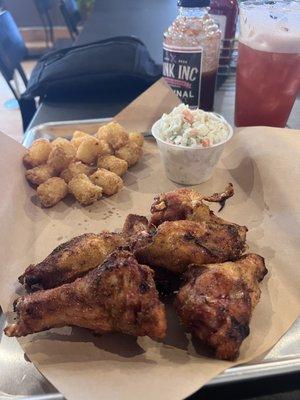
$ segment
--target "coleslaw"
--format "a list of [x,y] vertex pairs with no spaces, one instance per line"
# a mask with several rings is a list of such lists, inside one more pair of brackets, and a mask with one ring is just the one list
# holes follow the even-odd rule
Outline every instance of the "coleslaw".
[[167,143],[189,147],[208,147],[226,140],[229,134],[227,124],[219,117],[212,113],[206,112],[200,109],[190,109],[186,104],[181,104],[176,107],[168,114],[164,114],[158,122],[159,135],[161,139]]

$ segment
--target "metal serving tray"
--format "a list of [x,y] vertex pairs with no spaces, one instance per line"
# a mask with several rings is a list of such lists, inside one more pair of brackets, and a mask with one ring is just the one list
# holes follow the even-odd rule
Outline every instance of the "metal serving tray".
[[[33,400],[63,400],[63,396],[39,373],[32,363],[27,360],[21,347],[15,338],[8,338],[3,334],[3,330],[5,323],[5,318],[0,309],[0,338],[1,342],[0,353],[0,400],[14,397]],[[222,383],[234,382],[267,376],[271,376],[298,371],[300,370],[300,317],[289,330],[265,357],[250,363],[228,369],[221,374],[210,381],[208,385],[216,385]],[[44,123],[29,130],[26,134],[23,141],[24,146],[27,147],[36,139],[43,138],[53,139],[59,136],[70,137],[74,130],[81,130],[90,133],[94,133],[100,125],[108,122],[111,118],[87,120]]]

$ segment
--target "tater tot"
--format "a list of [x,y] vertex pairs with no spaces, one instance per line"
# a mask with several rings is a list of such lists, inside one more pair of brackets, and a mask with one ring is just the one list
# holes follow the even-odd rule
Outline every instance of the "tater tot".
[[99,128],[98,132],[94,135],[99,139],[106,140],[112,147],[115,150],[123,146],[127,143],[128,143],[129,139],[128,133],[125,132],[123,127],[119,124],[115,122],[111,122]]
[[33,142],[33,143],[31,147],[27,150],[23,158],[24,165],[28,168],[32,168],[46,163],[48,159],[50,153],[52,149],[51,143],[48,140],[44,139],[38,139]]
[[75,131],[73,134],[71,141],[72,144],[76,149],[77,150],[82,141],[85,137],[87,137],[92,136],[84,132],[80,131]]
[[74,132],[72,138],[72,139],[76,139],[82,137],[91,136],[87,133],[82,131],[77,130],[75,131]]
[[142,147],[144,143],[144,138],[142,134],[138,132],[130,132],[129,134],[129,138],[130,142],[134,142],[135,143],[140,147]]
[[83,163],[79,161],[77,162],[71,162],[68,167],[67,169],[63,170],[61,174],[60,175],[61,178],[65,180],[66,183],[69,183],[73,177],[80,174],[84,174],[88,176],[95,172],[96,168],[83,164]]
[[57,137],[56,139],[51,142],[52,146],[52,148],[59,146],[57,147],[63,147],[67,146],[68,149],[70,146],[70,141],[68,139],[61,137]]
[[128,168],[128,166],[127,162],[112,155],[109,155],[98,158],[98,162],[97,164],[98,168],[102,168],[107,170],[113,172],[119,176],[120,176],[124,175]]
[[100,168],[90,176],[90,180],[95,184],[99,186],[103,189],[103,193],[109,196],[110,196],[116,193],[120,190],[121,190],[123,186],[123,182],[121,178],[116,174],[113,172],[103,169]]
[[47,163],[54,168],[57,174],[58,174],[68,167],[68,166],[73,160],[75,156],[76,151],[74,147],[71,142],[66,139],[62,138],[56,138],[52,143],[52,149],[49,155],[48,161]]
[[103,140],[107,142],[108,134],[109,136],[109,129],[107,129],[108,124],[102,126],[100,126],[98,130],[94,135],[98,140]]
[[95,163],[96,160],[100,150],[99,140],[93,136],[89,136],[84,138],[83,139],[77,150],[76,157],[76,159],[83,162],[87,164],[91,164]]
[[88,205],[93,203],[97,201],[102,195],[102,188],[92,183],[87,176],[83,174],[79,174],[70,181],[68,185],[70,191],[74,196],[78,202],[79,202],[83,205]]
[[52,177],[45,182],[38,186],[37,190],[37,194],[41,202],[44,207],[50,207],[56,204],[65,197],[68,193],[68,187],[64,180],[58,177]]
[[140,158],[142,154],[142,148],[135,143],[133,142],[129,142],[129,143],[119,149],[115,152],[116,157],[117,157],[127,162],[129,167],[134,165],[137,163]]
[[112,146],[105,140],[101,139],[99,139],[99,151],[98,156],[111,155],[114,153]]
[[35,185],[39,185],[43,183],[53,176],[55,176],[55,172],[53,168],[53,167],[47,164],[43,164],[33,168],[26,171],[25,176],[28,181],[32,184]]

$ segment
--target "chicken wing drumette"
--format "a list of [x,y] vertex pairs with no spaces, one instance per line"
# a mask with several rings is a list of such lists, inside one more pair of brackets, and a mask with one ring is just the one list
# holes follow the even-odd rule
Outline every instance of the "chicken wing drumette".
[[225,360],[233,360],[237,358],[240,346],[249,333],[249,324],[252,312],[259,300],[260,296],[259,282],[263,279],[267,271],[262,257],[255,254],[247,254],[237,261],[220,264],[213,264],[200,266],[191,266],[186,275],[186,282],[179,292],[175,301],[176,310],[182,322],[193,334],[211,347],[215,352],[216,357]]
[[24,284],[27,290],[31,291],[56,287],[65,283],[72,282],[77,278],[82,276],[90,270],[95,268],[103,262],[107,256],[113,252],[118,247],[125,243],[124,238],[120,234],[105,232],[98,234],[88,233],[74,238],[67,242],[60,245],[55,249],[41,262],[35,265],[31,264],[19,278],[20,283]]
[[224,262],[238,259],[244,251],[245,240],[235,225],[229,225],[215,224],[208,222],[197,222],[186,220],[178,221],[167,221],[163,223],[153,232],[143,236],[136,244],[134,251],[136,256],[139,261],[148,265],[156,267],[162,267],[178,274],[185,272],[189,265],[195,263],[199,265],[210,263]]
[[153,272],[149,267],[139,264],[130,252],[117,250],[109,256],[103,264],[82,277],[69,284],[66,284],[56,288],[38,292],[16,299],[14,306],[18,316],[17,322],[4,328],[7,336],[22,336],[56,327],[61,327],[66,325],[84,327],[98,333],[120,332],[136,336],[148,336],[156,340],[164,338],[166,331],[166,322],[164,305],[159,301],[153,278]]

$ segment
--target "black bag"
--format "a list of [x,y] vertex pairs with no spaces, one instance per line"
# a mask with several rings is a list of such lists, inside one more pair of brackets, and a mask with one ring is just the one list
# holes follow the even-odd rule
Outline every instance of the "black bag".
[[141,41],[133,37],[117,37],[82,45],[68,48],[48,53],[39,60],[32,73],[26,90],[22,96],[26,98],[40,97],[55,100],[89,101],[93,98],[99,100],[130,100],[136,97],[161,77],[162,71],[151,58],[147,49]]

